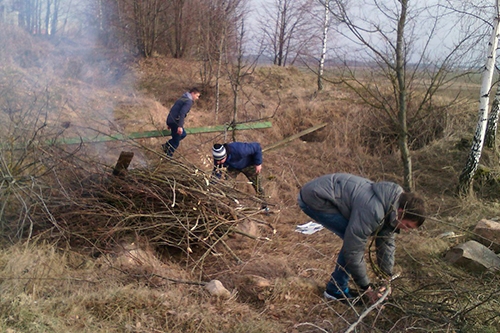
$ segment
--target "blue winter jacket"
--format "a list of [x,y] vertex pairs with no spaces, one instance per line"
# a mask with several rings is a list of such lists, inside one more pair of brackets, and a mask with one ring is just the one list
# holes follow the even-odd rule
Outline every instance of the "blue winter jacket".
[[[254,165],[254,166],[261,165],[263,161],[262,150],[261,145],[257,142],[246,143],[242,142],[233,142],[225,145],[227,152],[227,159],[221,166],[228,168],[228,170],[234,169],[241,170],[247,167]],[[218,166],[214,160],[214,172],[219,179],[221,174],[215,172],[215,168]]]
[[184,127],[184,120],[186,116],[189,112],[194,102],[192,98],[191,93],[185,92],[174,104],[171,109],[168,115],[166,122],[169,127],[174,127],[172,126],[180,127]]

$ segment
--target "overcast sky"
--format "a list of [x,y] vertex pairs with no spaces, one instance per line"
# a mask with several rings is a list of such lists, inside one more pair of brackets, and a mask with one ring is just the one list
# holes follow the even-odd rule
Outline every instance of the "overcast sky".
[[[410,0],[411,13],[419,15],[418,21],[408,24],[407,32],[413,31],[416,37],[412,37],[414,44],[414,57],[418,57],[421,50],[423,50],[428,40],[425,36],[433,29],[434,36],[428,45],[429,54],[435,57],[444,56],[460,41],[466,36],[471,36],[471,43],[467,49],[478,57],[487,53],[489,36],[493,28],[486,22],[492,22],[494,15],[494,0]],[[396,35],[390,30],[395,28],[395,22],[387,20],[394,8],[398,8],[398,0],[380,0],[376,2],[387,7],[384,11],[374,5],[375,0],[350,0],[351,8],[350,12],[354,14],[358,19],[359,24],[370,22],[379,24],[385,28],[391,38]],[[262,16],[262,6],[274,6],[276,0],[248,0],[248,6],[250,13],[248,25],[252,28],[248,30],[252,33],[259,32],[258,20],[259,10]],[[329,50],[350,46],[352,52],[356,47],[348,38],[331,29],[329,35]],[[373,34],[369,37],[375,45],[384,45],[380,35]],[[443,15],[435,25],[432,17],[439,13]],[[462,12],[469,12],[473,15],[463,15]],[[450,10],[450,5],[454,7],[455,11]],[[481,35],[488,36],[480,39]],[[349,36],[346,30],[342,30]],[[438,2],[442,6],[437,6]],[[256,36],[251,38],[255,40]]]

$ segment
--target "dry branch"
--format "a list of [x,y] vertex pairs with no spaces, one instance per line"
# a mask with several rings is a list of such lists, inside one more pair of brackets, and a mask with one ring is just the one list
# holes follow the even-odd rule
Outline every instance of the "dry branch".
[[[153,169],[134,169],[116,176],[110,173],[90,174],[83,170],[76,171],[71,182],[58,190],[52,190],[45,203],[53,218],[49,219],[42,213],[34,219],[42,222],[37,224],[37,231],[40,237],[54,237],[54,232],[46,233],[47,230],[55,231],[56,222],[59,236],[70,244],[103,252],[124,240],[133,239],[140,239],[157,248],[177,248],[189,256],[197,250],[215,253],[215,247],[218,243],[235,258],[237,257],[223,240],[242,220],[255,220],[254,215],[260,210],[255,197],[232,188],[219,180],[215,184],[210,176],[198,170],[171,160]],[[246,208],[240,210],[242,204]]]

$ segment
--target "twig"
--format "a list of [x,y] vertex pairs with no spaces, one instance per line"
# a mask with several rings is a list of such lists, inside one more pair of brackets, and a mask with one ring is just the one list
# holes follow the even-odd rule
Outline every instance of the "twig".
[[175,177],[174,179],[174,186],[172,190],[172,202],[171,207],[174,207],[175,205],[176,198],[175,185],[176,181],[175,183]]
[[329,332],[316,325],[312,323],[310,323],[306,322],[308,323],[301,323],[294,325],[294,328],[297,328],[301,326],[311,326],[321,331],[322,332],[327,333]]
[[376,308],[387,298],[391,291],[390,285],[389,287],[388,285],[383,295],[372,305],[361,314],[356,322],[352,324],[351,325],[344,333],[349,333],[353,331],[356,327],[363,319],[365,317],[372,311]]
[[165,277],[154,273],[149,275],[154,276],[171,282],[184,284],[195,285],[205,286],[208,283],[206,282],[199,282],[193,281],[181,280],[170,278]]

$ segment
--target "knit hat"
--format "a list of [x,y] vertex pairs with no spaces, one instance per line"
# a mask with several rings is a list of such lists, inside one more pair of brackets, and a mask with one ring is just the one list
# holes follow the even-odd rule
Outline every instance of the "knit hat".
[[214,144],[213,149],[212,147],[212,152],[214,159],[214,160],[218,161],[223,160],[226,156],[226,150],[224,146],[220,144]]

